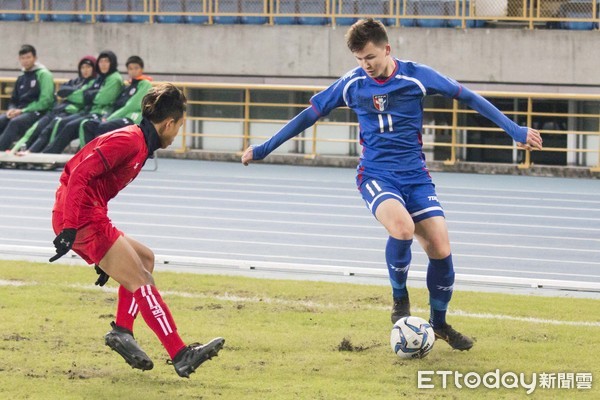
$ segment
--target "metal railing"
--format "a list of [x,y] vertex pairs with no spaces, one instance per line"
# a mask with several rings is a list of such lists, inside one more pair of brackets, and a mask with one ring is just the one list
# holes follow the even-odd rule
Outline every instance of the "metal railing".
[[449,27],[472,28],[483,26],[488,22],[507,22],[518,23],[531,28],[545,26],[551,28],[578,29],[597,29],[599,21],[599,0],[373,0],[0,0],[0,20],[107,22],[228,24],[238,23],[247,24],[264,24],[349,25],[361,17],[370,16],[380,19],[388,26]]
[[[517,165],[524,170],[535,164],[545,165],[586,167],[595,172],[600,172],[600,95],[491,92],[478,92],[488,99],[518,124],[530,126],[540,130],[544,139],[544,150],[532,152],[517,149],[511,138],[486,119],[456,101],[438,96],[427,96],[424,109],[423,148],[427,158],[443,162],[450,165],[460,162],[491,162]],[[186,83],[177,82],[188,98],[188,110],[185,123],[179,138],[171,149],[181,153],[195,151],[240,153],[250,144],[259,144],[277,131],[290,119],[309,105],[308,99],[324,87],[248,84]],[[312,158],[325,155],[344,156],[358,156],[360,149],[356,116],[350,110],[342,108],[334,111],[303,133],[282,146],[274,153]],[[15,79],[0,79],[0,109],[6,108]]]

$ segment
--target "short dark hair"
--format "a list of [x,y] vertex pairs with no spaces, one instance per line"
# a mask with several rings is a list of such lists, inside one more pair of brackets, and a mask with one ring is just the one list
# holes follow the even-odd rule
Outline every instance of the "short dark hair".
[[345,37],[346,39],[347,45],[351,52],[361,51],[369,42],[371,42],[376,45],[383,45],[389,42],[388,36],[384,25],[379,21],[372,18],[367,18],[365,19],[361,19],[352,25],[348,30]]
[[125,65],[127,66],[132,63],[139,65],[143,70],[144,66],[144,63],[141,57],[134,55],[132,56],[131,56],[126,60],[126,64]]
[[168,118],[172,118],[177,121],[182,117],[186,110],[186,104],[187,100],[184,94],[176,87],[170,83],[165,83],[154,87],[145,95],[142,101],[142,116],[154,123],[160,123]]
[[30,53],[32,53],[35,58],[37,55],[35,47],[31,45],[27,44],[23,44],[18,52],[19,56],[24,55]]

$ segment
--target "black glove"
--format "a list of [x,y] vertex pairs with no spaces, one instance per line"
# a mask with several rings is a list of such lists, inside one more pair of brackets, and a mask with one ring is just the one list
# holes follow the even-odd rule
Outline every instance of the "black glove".
[[56,249],[56,254],[48,260],[52,262],[58,259],[67,253],[72,247],[74,243],[76,236],[77,230],[73,228],[68,228],[62,230],[56,237],[53,242]]
[[105,284],[109,279],[109,275],[104,272],[100,267],[100,266],[96,264],[95,266],[95,270],[96,272],[99,276],[95,283],[95,285],[103,287]]

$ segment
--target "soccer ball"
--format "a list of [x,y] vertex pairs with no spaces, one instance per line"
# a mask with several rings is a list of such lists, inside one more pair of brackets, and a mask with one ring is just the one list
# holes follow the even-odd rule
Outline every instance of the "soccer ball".
[[401,358],[423,358],[429,354],[433,347],[435,340],[435,335],[432,327],[427,321],[421,318],[412,316],[402,318],[395,323],[391,331],[390,343],[393,351]]

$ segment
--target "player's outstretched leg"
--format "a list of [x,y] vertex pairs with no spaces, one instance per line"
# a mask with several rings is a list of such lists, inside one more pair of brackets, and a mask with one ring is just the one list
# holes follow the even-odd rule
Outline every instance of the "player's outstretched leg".
[[223,338],[219,337],[214,339],[208,343],[204,345],[197,343],[190,344],[184,348],[175,356],[171,362],[179,376],[189,378],[189,375],[195,371],[201,364],[213,357],[218,356],[218,352],[222,349],[225,341]]
[[187,377],[197,369],[201,364],[217,355],[223,346],[224,342],[224,338],[218,338],[214,339],[206,345],[194,344],[186,346],[177,332],[177,327],[170,311],[156,287],[152,285],[145,285],[134,291],[134,297],[139,307],[140,312],[146,323],[153,331],[166,349],[179,376]]
[[112,330],[105,335],[105,344],[113,350],[120,354],[131,367],[143,370],[151,370],[153,367],[153,362],[148,356],[140,347],[133,337],[133,333],[129,330],[118,326],[113,322],[111,322]]
[[427,274],[427,284],[430,295],[430,303],[431,311],[430,322],[435,333],[436,339],[440,339],[446,341],[453,349],[462,350],[468,350],[474,345],[474,341],[467,336],[460,333],[446,323],[446,312],[452,296],[455,275],[451,255],[443,259],[430,259]]
[[406,286],[406,282],[411,260],[411,249],[412,239],[408,240],[402,240],[389,236],[386,248],[386,260],[388,268],[393,297],[393,305],[391,315],[391,321],[394,323],[403,317],[410,316],[410,304],[408,292]]

